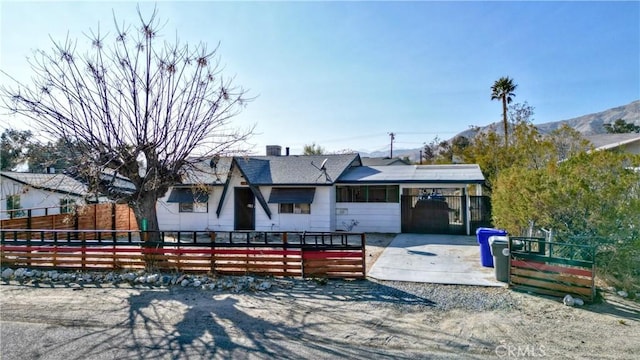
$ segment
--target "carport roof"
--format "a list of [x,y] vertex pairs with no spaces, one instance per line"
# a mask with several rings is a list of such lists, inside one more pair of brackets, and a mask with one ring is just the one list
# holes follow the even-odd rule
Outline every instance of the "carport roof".
[[369,166],[353,167],[349,169],[338,179],[337,183],[450,183],[457,184],[484,183],[485,179],[478,164],[456,164],[454,165],[422,165],[400,166]]

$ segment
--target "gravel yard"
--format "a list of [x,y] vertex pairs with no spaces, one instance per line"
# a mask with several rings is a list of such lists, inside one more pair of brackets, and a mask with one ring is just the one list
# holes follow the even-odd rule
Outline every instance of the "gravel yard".
[[[302,358],[325,359],[343,358],[366,359],[465,358],[631,359],[640,354],[640,304],[610,292],[604,293],[604,302],[576,307],[564,306],[560,300],[498,288],[364,280],[355,281],[250,277],[218,278],[195,277],[178,274],[70,274],[58,273],[54,282],[51,273],[35,273],[26,269],[19,277],[5,277],[1,287],[0,328],[2,359],[88,359],[139,358],[176,359],[216,358]],[[368,237],[367,266],[371,265],[394,236]]]

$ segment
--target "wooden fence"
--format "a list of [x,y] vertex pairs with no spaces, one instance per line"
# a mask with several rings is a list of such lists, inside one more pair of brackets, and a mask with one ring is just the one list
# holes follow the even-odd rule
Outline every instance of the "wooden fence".
[[0,260],[5,266],[53,269],[86,270],[112,270],[149,269],[163,271],[178,271],[192,273],[230,274],[234,275],[255,274],[279,276],[343,278],[364,278],[366,273],[365,264],[365,235],[360,233],[299,233],[277,232],[159,232],[159,242],[144,241],[152,232],[125,231],[100,231],[1,229],[0,234]]
[[[119,234],[123,231],[138,230],[138,225],[133,211],[125,204],[104,203],[91,205],[77,206],[74,212],[70,213],[36,216],[31,216],[31,210],[26,210],[27,216],[19,218],[0,220],[0,228],[4,230],[11,229],[22,229],[31,230],[36,229],[59,230],[110,230],[107,232],[103,232],[101,236],[108,236]],[[72,232],[73,236],[81,235],[87,240],[92,240],[97,239],[98,233],[94,232]],[[44,239],[53,239],[53,232],[46,232]],[[19,235],[23,238],[32,235],[32,232],[27,232]],[[114,229],[118,233],[113,233]],[[43,236],[38,233],[38,237]]]
[[586,245],[550,242],[542,238],[516,237],[509,237],[509,244],[510,254],[509,283],[511,287],[536,293],[562,297],[568,294],[579,297],[587,301],[593,301],[595,297],[595,247]]

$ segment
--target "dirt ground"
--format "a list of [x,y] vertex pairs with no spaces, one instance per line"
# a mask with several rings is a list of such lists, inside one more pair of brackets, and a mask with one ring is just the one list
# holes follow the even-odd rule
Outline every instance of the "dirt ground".
[[[424,285],[430,292],[448,292],[455,293],[500,299],[507,305],[471,307],[454,305],[444,310],[434,296],[422,295],[420,284],[407,286],[366,280],[354,281],[273,280],[274,287],[264,292],[209,291],[198,289],[95,285],[80,288],[9,284],[0,285],[0,353],[3,359],[49,358],[54,359],[152,358],[157,359],[237,358],[248,359],[280,358],[295,359],[383,359],[450,358],[473,359],[497,358],[600,359],[633,359],[640,355],[640,304],[611,293],[604,294],[604,302],[576,307],[565,306],[559,299],[495,288]],[[367,261],[368,268],[393,238],[389,235],[368,238]]]
[[[498,358],[523,358],[532,357],[590,359],[627,359],[636,358],[640,352],[640,302],[623,298],[612,292],[602,290],[600,302],[579,307],[569,307],[562,304],[561,299],[517,292],[508,290],[517,306],[510,310],[472,312],[459,309],[435,314],[429,318],[431,334],[437,334],[436,339],[445,340],[445,334],[453,335],[462,343],[461,347],[474,348],[474,340],[477,345],[487,343],[492,345],[486,347],[482,345],[478,347]],[[367,270],[371,267],[395,236],[394,234],[377,234],[367,237]],[[403,320],[415,325],[422,321],[418,318]],[[498,292],[505,290],[497,289],[486,289]],[[464,338],[468,343],[464,344]]]
[[396,234],[367,234],[366,241],[366,270],[368,271],[384,250],[391,242],[395,238]]

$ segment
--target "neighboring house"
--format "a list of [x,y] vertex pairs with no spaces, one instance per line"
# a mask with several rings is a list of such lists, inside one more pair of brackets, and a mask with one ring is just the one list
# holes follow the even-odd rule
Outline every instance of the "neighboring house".
[[363,166],[376,166],[399,165],[410,165],[410,163],[403,159],[398,158],[380,157],[361,157],[361,161]]
[[[299,231],[316,232],[350,230],[362,232],[378,232],[399,233],[419,195],[444,190],[461,198],[468,198],[470,186],[484,183],[484,178],[478,165],[445,165],[365,166],[358,153],[337,155],[283,156],[274,155],[266,156],[229,157],[203,162],[196,171],[188,173],[182,184],[174,186],[157,204],[158,221],[162,230],[199,230],[222,231],[245,230],[268,231]],[[467,235],[471,233],[469,201],[460,201],[458,206],[453,209],[445,207],[445,212],[458,212],[452,215]],[[405,197],[413,199],[413,203],[405,203]]]
[[37,173],[15,172],[0,172],[0,218],[4,219],[16,217],[27,216],[30,209],[32,216],[57,214],[71,212],[75,205],[85,204],[85,199],[88,195],[86,186],[73,178],[61,173]]
[[596,150],[614,150],[614,149],[633,154],[640,154],[640,134],[636,133],[624,133],[620,134],[601,134],[584,136],[586,139],[591,142]]

